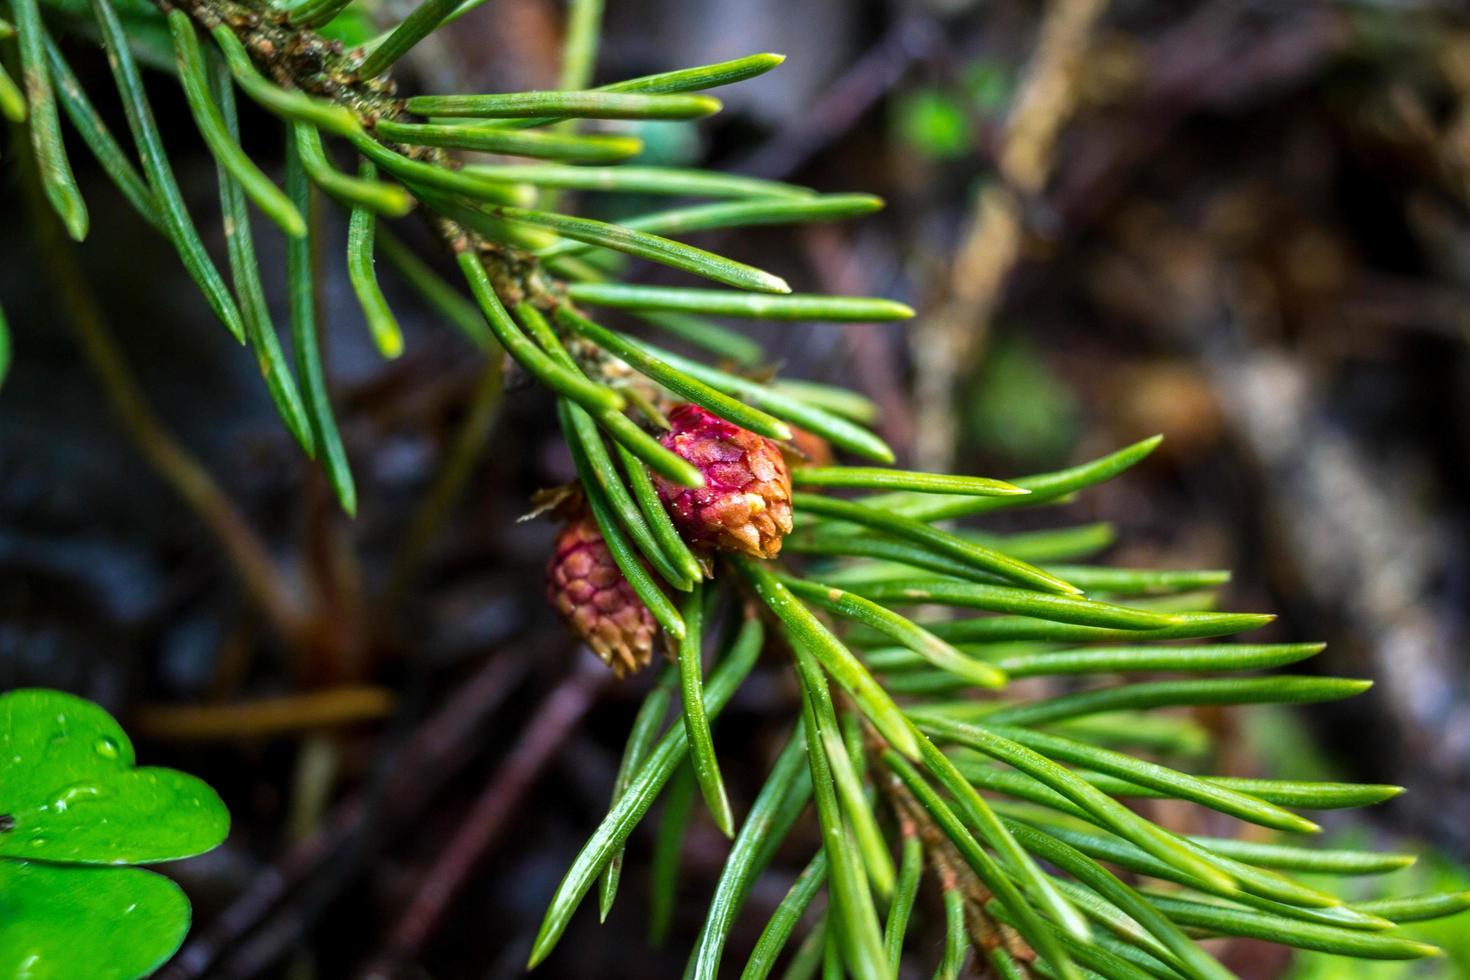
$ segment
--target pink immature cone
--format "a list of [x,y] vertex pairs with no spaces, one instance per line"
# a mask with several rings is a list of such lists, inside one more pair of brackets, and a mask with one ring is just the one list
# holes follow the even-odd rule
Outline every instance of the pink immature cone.
[[650,664],[657,627],[652,615],[617,566],[591,514],[584,511],[570,519],[557,536],[547,571],[547,599],[574,630],[620,678]]
[[688,543],[715,549],[741,552],[757,558],[772,559],[780,552],[783,537],[792,530],[791,482],[788,469],[777,444],[694,405],[685,403],[668,414],[671,430],[661,438],[662,445],[699,469],[706,482],[702,488],[689,488],[656,476],[657,489],[674,522]]

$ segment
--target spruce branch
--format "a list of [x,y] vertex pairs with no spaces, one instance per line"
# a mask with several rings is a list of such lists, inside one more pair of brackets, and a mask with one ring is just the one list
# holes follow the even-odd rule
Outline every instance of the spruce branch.
[[[218,317],[256,356],[275,404],[303,449],[318,458],[343,510],[354,513],[358,493],[331,405],[319,331],[321,208],[333,200],[348,212],[348,275],[372,337],[386,357],[402,350],[402,332],[375,275],[378,244],[417,290],[490,359],[473,408],[399,556],[389,610],[414,578],[428,540],[463,483],[500,397],[502,353],[550,391],[578,480],[548,495],[564,522],[548,567],[549,592],[569,624],[619,675],[648,665],[661,638],[674,660],[630,735],[608,813],[566,872],[533,943],[531,966],[545,960],[595,882],[604,917],[615,899],[628,837],[676,775],[658,847],[654,934],[667,931],[678,852],[695,790],[733,845],[691,960],[691,975],[715,977],[741,903],[810,801],[823,844],[767,925],[745,975],[764,976],[821,889],[829,902],[796,956],[801,966],[881,980],[895,976],[925,865],[941,893],[945,942],[939,975],[957,975],[973,946],[997,976],[1223,977],[1225,971],[1193,942],[1197,935],[1271,936],[1300,947],[1382,959],[1433,955],[1394,925],[1463,911],[1463,895],[1353,905],[1287,872],[1383,873],[1403,858],[1177,834],[1121,801],[1165,797],[1285,833],[1314,833],[1318,824],[1291,809],[1375,803],[1395,789],[1195,776],[1181,767],[1208,734],[1159,708],[1331,701],[1366,689],[1357,679],[1236,672],[1295,664],[1321,649],[1312,644],[1157,646],[1155,642],[1231,636],[1270,622],[1270,616],[1212,611],[1225,572],[1101,567],[1087,561],[1112,539],[1106,526],[1000,536],[954,526],[960,519],[1066,501],[1145,459],[1157,437],[1065,470],[1001,480],[836,464],[835,451],[890,465],[894,452],[871,432],[873,404],[842,389],[764,379],[757,345],[707,318],[887,323],[914,315],[894,299],[795,294],[780,276],[667,237],[697,230],[850,217],[876,211],[877,199],[683,170],[601,167],[639,152],[636,138],[577,131],[578,118],[695,119],[720,107],[703,90],[761,74],[780,61],[763,55],[590,88],[602,2],[573,0],[558,92],[400,95],[390,69],[417,44],[478,0],[424,0],[401,24],[354,52],[314,30],[344,8],[338,0],[314,0],[290,13],[247,0],[162,0],[188,106],[219,167],[233,294],[207,254],[181,196],[121,20],[109,0],[91,0],[140,157],[141,173],[122,154],[45,38],[33,0],[17,2],[38,193],[75,235],[86,226],[56,127],[59,102],[130,202],[168,237]],[[418,952],[515,799],[604,684],[580,672],[546,703],[517,751],[443,853],[385,947],[385,969]],[[269,561],[211,481],[160,432],[92,310],[82,321],[86,350],[148,455],[221,538],[247,587],[276,620],[288,616]],[[792,733],[742,822],[715,747],[713,724],[757,664],[769,624],[791,655],[780,663],[799,689]],[[1017,189],[1036,192],[1070,96],[1065,80],[1103,0],[1059,0],[1004,162]],[[250,199],[287,234],[286,267],[294,364],[286,366],[266,312],[245,207]],[[659,192],[716,199],[606,224],[556,207],[562,190]],[[283,191],[239,147],[234,87],[279,118],[287,152]],[[469,302],[378,224],[417,209],[453,257]],[[588,309],[623,310],[738,366],[728,371],[635,340],[588,317]],[[713,281],[721,288],[641,285],[617,280],[625,254]],[[1031,697],[1012,678],[1072,676],[1082,683]],[[462,166],[458,149],[514,154],[537,162]],[[703,656],[725,612],[733,630],[707,671]],[[1168,890],[1124,883],[1100,862],[1168,884]],[[897,818],[900,862],[876,803]],[[677,686],[679,717],[661,724]]]
[[[184,15],[216,39],[239,85],[257,101],[294,122],[298,150],[315,183],[356,206],[402,213],[404,201],[385,198],[388,192],[329,169],[315,127],[347,137],[372,163],[402,180],[417,199],[441,212],[432,220],[441,238],[456,255],[473,254],[484,269],[484,282],[460,260],[484,307],[488,281],[502,308],[527,299],[550,306],[561,287],[538,271],[535,260],[492,238],[517,238],[504,223],[543,225],[574,241],[628,250],[745,288],[788,291],[779,278],[641,231],[517,207],[512,184],[463,167],[446,149],[460,147],[545,156],[621,154],[637,146],[624,147],[614,139],[470,125],[435,125],[410,121],[413,115],[494,117],[510,115],[526,126],[554,120],[558,111],[577,116],[670,116],[681,118],[716,110],[719,103],[705,96],[678,94],[752,76],[780,62],[766,56],[685,72],[675,72],[588,92],[519,93],[505,96],[423,96],[401,101],[387,69],[406,48],[456,14],[456,5],[425,2],[362,61],[309,28],[323,11],[307,10],[295,17],[235,0],[188,0],[166,6],[177,37]],[[569,42],[569,79],[584,76],[591,69],[575,67],[577,58],[588,58],[601,9],[578,10]],[[510,338],[512,358],[541,360]],[[383,311],[370,294],[371,321],[384,323]],[[500,319],[493,306],[485,311],[493,329]],[[182,58],[190,53],[192,38],[180,41]],[[494,205],[480,211],[476,198]],[[466,196],[449,201],[444,193]]]

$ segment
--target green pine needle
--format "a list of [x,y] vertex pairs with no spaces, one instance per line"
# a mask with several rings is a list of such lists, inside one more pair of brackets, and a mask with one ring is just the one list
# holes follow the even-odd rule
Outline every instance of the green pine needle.
[[549,229],[562,237],[608,248],[695,274],[737,288],[777,294],[790,293],[790,288],[784,280],[765,271],[674,240],[597,220],[521,208],[495,207],[487,210],[492,216]]
[[1000,480],[868,467],[824,466],[797,467],[792,474],[793,485],[830,488],[897,489],[921,493],[993,496],[1010,496],[1028,494],[1028,490]]
[[556,314],[559,323],[619,358],[663,387],[727,420],[768,438],[784,440],[792,438],[792,431],[785,423],[761,410],[749,407],[740,401],[658,359],[616,333],[600,326],[564,307],[558,307]]
[[503,94],[418,96],[407,99],[406,106],[409,112],[429,117],[510,118],[583,118],[684,120],[702,118],[718,112],[722,105],[717,99],[700,95],[665,95],[587,91],[525,91]]
[[638,154],[642,149],[642,141],[625,136],[584,136],[535,131],[518,131],[494,124],[460,124],[404,123],[391,120],[379,120],[374,130],[381,138],[390,142],[578,162],[597,163],[624,159]]
[[[350,282],[370,334],[382,355],[388,358],[397,358],[403,352],[403,335],[401,326],[392,311],[378,281],[375,260],[375,241],[377,221],[375,209],[359,203],[350,210],[347,251],[347,268]],[[376,169],[370,161],[361,161],[359,179],[363,184],[373,185]]]
[[404,188],[342,173],[333,167],[327,157],[320,132],[311,124],[296,122],[292,127],[297,149],[306,172],[313,182],[325,192],[348,206],[366,209],[391,218],[405,215],[413,208],[413,197]]
[[[620,849],[688,753],[687,734],[682,724],[676,724],[661,738],[639,772],[574,860],[552,899],[535,940],[528,964],[529,969],[543,961],[552,951],[579,904],[613,854]],[[717,716],[756,663],[764,637],[758,620],[747,620],[723,661],[716,666],[704,688],[704,704],[711,720]]]
[[211,33],[237,83],[248,96],[269,111],[286,119],[310,124],[328,133],[349,138],[362,134],[361,125],[355,113],[341,105],[310,97],[301,92],[282,88],[268,79],[256,69],[245,46],[236,36],[230,26],[222,24],[213,28]]
[[108,57],[145,175],[157,202],[160,222],[189,274],[201,291],[212,310],[239,343],[245,344],[245,328],[240,312],[223,279],[207,253],[185,205],[154,117],[141,76],[129,46],[129,39],[116,11],[108,0],[92,0],[92,8]]
[[853,698],[878,730],[903,754],[916,758],[918,745],[902,712],[856,657],[762,563],[735,556],[730,559],[782,625],[794,644],[815,656],[826,670]]
[[306,410],[311,422],[314,443],[328,479],[344,512],[354,516],[357,508],[356,488],[333,412],[320,350],[320,339],[317,321],[317,278],[314,273],[312,258],[317,231],[311,207],[311,186],[295,140],[287,139],[286,191],[299,211],[308,217],[308,235],[304,238],[287,238],[286,273],[291,334],[298,374],[301,379]]
[[89,216],[71,167],[62,138],[55,94],[45,52],[45,42],[38,0],[13,0],[12,4],[18,41],[27,109],[22,114],[14,103],[14,83],[6,76],[12,94],[4,100],[12,105],[5,114],[14,121],[28,118],[31,141],[43,190],[73,241],[85,240],[89,227]]
[[167,12],[168,25],[173,38],[179,78],[196,125],[218,164],[232,176],[255,204],[289,236],[299,238],[306,234],[305,219],[283,191],[272,182],[251,160],[228,129],[219,107],[211,95],[209,76],[193,22],[183,11],[175,9]]
[[806,778],[807,745],[800,728],[788,740],[735,839],[717,884],[691,957],[692,980],[715,980],[730,931],[740,907],[762,869],[760,856],[776,833],[785,835],[780,813],[791,797],[804,806],[811,794],[810,781]]
[[358,75],[367,80],[382,74],[400,58],[447,20],[459,6],[460,0],[422,0],[418,7],[396,27],[388,37],[374,46],[362,63],[358,67]]
[[[849,198],[877,201],[865,195],[834,195],[819,197],[808,188],[765,179],[693,169],[630,165],[614,167],[572,166],[543,164],[469,164],[464,170],[492,179],[554,189],[700,197],[777,199],[733,202],[739,205],[754,208],[785,208],[798,207],[819,201],[828,201],[820,211],[824,213],[836,206],[831,200],[840,198],[845,205]],[[580,245],[568,245],[567,250],[577,250]]]
[[820,320],[844,322],[904,320],[914,316],[914,311],[906,305],[888,299],[810,295],[765,296],[717,290],[633,285],[618,283],[573,283],[568,288],[568,296],[575,301],[611,308],[713,314],[753,319],[792,320]]
[[[693,980],[716,978],[742,906],[804,812],[814,808],[822,845],[773,911],[740,977],[766,978],[821,891],[828,898],[786,975],[894,980],[930,858],[945,939],[936,977],[961,976],[974,941],[980,968],[1004,979],[1226,980],[1231,974],[1197,940],[1234,935],[1359,958],[1412,960],[1440,953],[1396,928],[1470,911],[1470,893],[1438,893],[1346,903],[1316,881],[1387,874],[1412,864],[1412,855],[1174,833],[1122,801],[1153,798],[1185,802],[1283,833],[1312,834],[1319,825],[1296,812],[1374,805],[1401,793],[1399,787],[1198,775],[1182,767],[1208,756],[1212,733],[1176,707],[1324,702],[1366,691],[1367,680],[1265,673],[1318,655],[1322,644],[1217,642],[1270,623],[1270,615],[1213,612],[1229,572],[1089,564],[1115,537],[1106,523],[1005,534],[950,526],[949,521],[1066,502],[1148,458],[1157,435],[1080,465],[1005,480],[894,469],[874,401],[834,384],[774,378],[760,343],[712,318],[853,323],[906,320],[914,310],[888,298],[795,294],[781,277],[681,240],[711,230],[859,218],[883,207],[871,194],[823,194],[785,182],[678,167],[610,166],[644,150],[632,134],[579,131],[579,119],[700,120],[722,106],[704,90],[760,76],[783,61],[767,53],[593,87],[604,0],[571,0],[555,90],[392,97],[387,71],[426,38],[484,0],[422,0],[405,20],[348,56],[326,48],[318,78],[269,53],[251,25],[166,10],[180,90],[217,169],[231,286],[227,288],[186,208],[133,52],[144,47],[110,0],[90,0],[138,157],[119,145],[49,36],[37,0],[11,1],[22,83],[0,69],[0,116],[27,126],[43,194],[73,239],[87,235],[88,218],[60,131],[58,106],[132,208],[169,240],[215,315],[253,352],[277,412],[351,515],[358,495],[330,399],[319,324],[320,189],[348,209],[347,274],[373,342],[387,358],[403,352],[403,332],[376,277],[379,247],[432,309],[489,357],[505,353],[551,393],[589,511],[616,566],[678,652],[633,719],[606,815],[573,861],[544,915],[528,965],[544,962],[593,885],[604,920],[617,897],[628,837],[668,786],[654,849],[650,935],[660,943],[673,925],[681,854],[697,789],[718,828],[733,840],[687,966]],[[784,545],[810,567],[695,553],[660,498],[661,480],[700,489],[703,472],[661,444],[669,398],[702,408],[789,451],[803,431],[873,465],[792,465],[797,526]],[[738,829],[711,729],[765,649],[765,611],[797,673],[800,719]],[[288,361],[267,309],[248,203],[283,231],[293,359]],[[288,126],[285,189],[271,180],[239,138],[235,86]],[[379,223],[418,208],[451,249],[470,300]],[[563,191],[692,198],[611,223],[562,212]],[[717,360],[715,368],[588,319],[577,307],[622,311]],[[272,24],[296,41],[346,11],[352,0],[305,0]],[[727,287],[692,288],[619,282],[632,256]],[[742,619],[706,677],[703,651],[718,613],[738,607]],[[354,169],[336,170],[324,136],[341,137],[357,151]],[[526,161],[464,164],[445,149],[495,153]],[[1014,944],[979,942],[996,924],[1013,930],[1031,953]],[[1013,679],[1074,676],[1037,696]],[[0,311],[0,383],[10,365],[10,332]],[[664,725],[677,684],[680,718]],[[205,23],[221,59],[198,40]]]
[[[664,675],[648,694],[634,719],[616,776],[610,805],[615,806],[622,797],[650,751],[663,725],[675,680],[674,672],[666,671]],[[599,921],[605,921],[610,911],[617,892],[625,853],[620,848],[609,860],[603,871],[599,891]]]
[[740,976],[740,980],[765,980],[803,915],[827,880],[828,865],[826,851],[821,849],[808,863],[777,907],[760,935]]
[[703,588],[695,586],[684,600],[681,612],[685,630],[679,641],[677,660],[680,678],[680,690],[683,707],[683,721],[691,750],[691,764],[702,795],[717,828],[728,837],[734,836],[734,820],[715,750],[703,698],[702,643],[703,636],[702,623]]
[[117,141],[93,105],[53,39],[49,35],[45,37],[47,58],[56,88],[57,97],[73,126],[111,181],[144,220],[156,228],[161,228],[156,199],[147,182]]

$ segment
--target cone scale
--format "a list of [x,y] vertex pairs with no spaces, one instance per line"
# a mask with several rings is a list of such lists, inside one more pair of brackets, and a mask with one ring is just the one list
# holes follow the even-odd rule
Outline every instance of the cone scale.
[[768,559],[778,556],[784,536],[792,530],[791,480],[785,460],[776,444],[694,405],[685,404],[668,413],[671,430],[662,437],[661,444],[698,468],[706,481],[701,488],[684,487],[661,478],[655,478],[659,494],[679,530],[691,546],[739,552],[755,558]]
[[657,625],[651,613],[618,568],[591,514],[584,510],[571,518],[558,534],[547,570],[547,599],[581,638],[620,677],[640,670],[651,662]]

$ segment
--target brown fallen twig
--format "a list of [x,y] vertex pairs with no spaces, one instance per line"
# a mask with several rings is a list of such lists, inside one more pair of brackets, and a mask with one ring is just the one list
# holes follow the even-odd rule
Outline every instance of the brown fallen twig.
[[[256,943],[249,960],[273,962],[306,928],[310,916],[291,906],[286,897],[354,847],[361,847],[371,828],[379,845],[405,829],[475,754],[475,739],[486,720],[518,686],[527,669],[523,661],[502,655],[493,657],[440,710],[420,724],[398,753],[385,757],[382,781],[343,800],[311,835],[290,848],[206,928],[198,931],[159,975],[160,980],[186,980],[206,976],[246,976],[233,961],[229,968],[215,969],[223,956],[257,931],[272,939]],[[335,875],[332,886],[343,889],[361,865],[350,874]]]
[[1091,130],[1058,170],[1051,202],[1072,236],[1080,233],[1115,204],[1137,174],[1156,157],[1181,124],[1204,107],[1267,98],[1320,72],[1327,61],[1340,54],[1352,37],[1343,12],[1320,4],[1303,4],[1298,10],[1284,7],[1280,22],[1251,31],[1242,25],[1251,19],[1248,11],[1230,2],[1201,5],[1192,15],[1151,42],[1140,58],[1147,71],[1128,123]]
[[912,64],[926,57],[942,38],[939,27],[928,18],[915,16],[901,20],[870,48],[792,123],[784,128],[747,157],[732,164],[730,170],[775,179],[789,177],[818,153],[846,133],[899,82]]
[[379,686],[343,686],[300,694],[252,699],[228,703],[193,705],[144,704],[132,716],[132,728],[143,737],[169,739],[235,739],[295,733],[379,719],[393,713],[395,702],[394,692]]
[[380,949],[357,975],[365,980],[387,980],[398,975],[402,966],[412,961],[437,929],[446,910],[499,837],[527,793],[613,679],[600,665],[589,669],[580,669],[563,680],[544,700],[524,728],[514,748],[481,793],[454,835],[440,852]]
[[916,430],[914,446],[917,465],[935,471],[950,469],[958,440],[955,398],[959,386],[984,350],[991,319],[1004,298],[1004,288],[1021,255],[1026,204],[1041,194],[1052,171],[1054,151],[1061,130],[1072,117],[1079,100],[1081,67],[1107,0],[1052,0],[1044,17],[1037,43],[1008,118],[997,154],[996,167],[1000,181],[981,190],[967,230],[948,273],[940,303],[911,333],[910,351],[915,367]]

